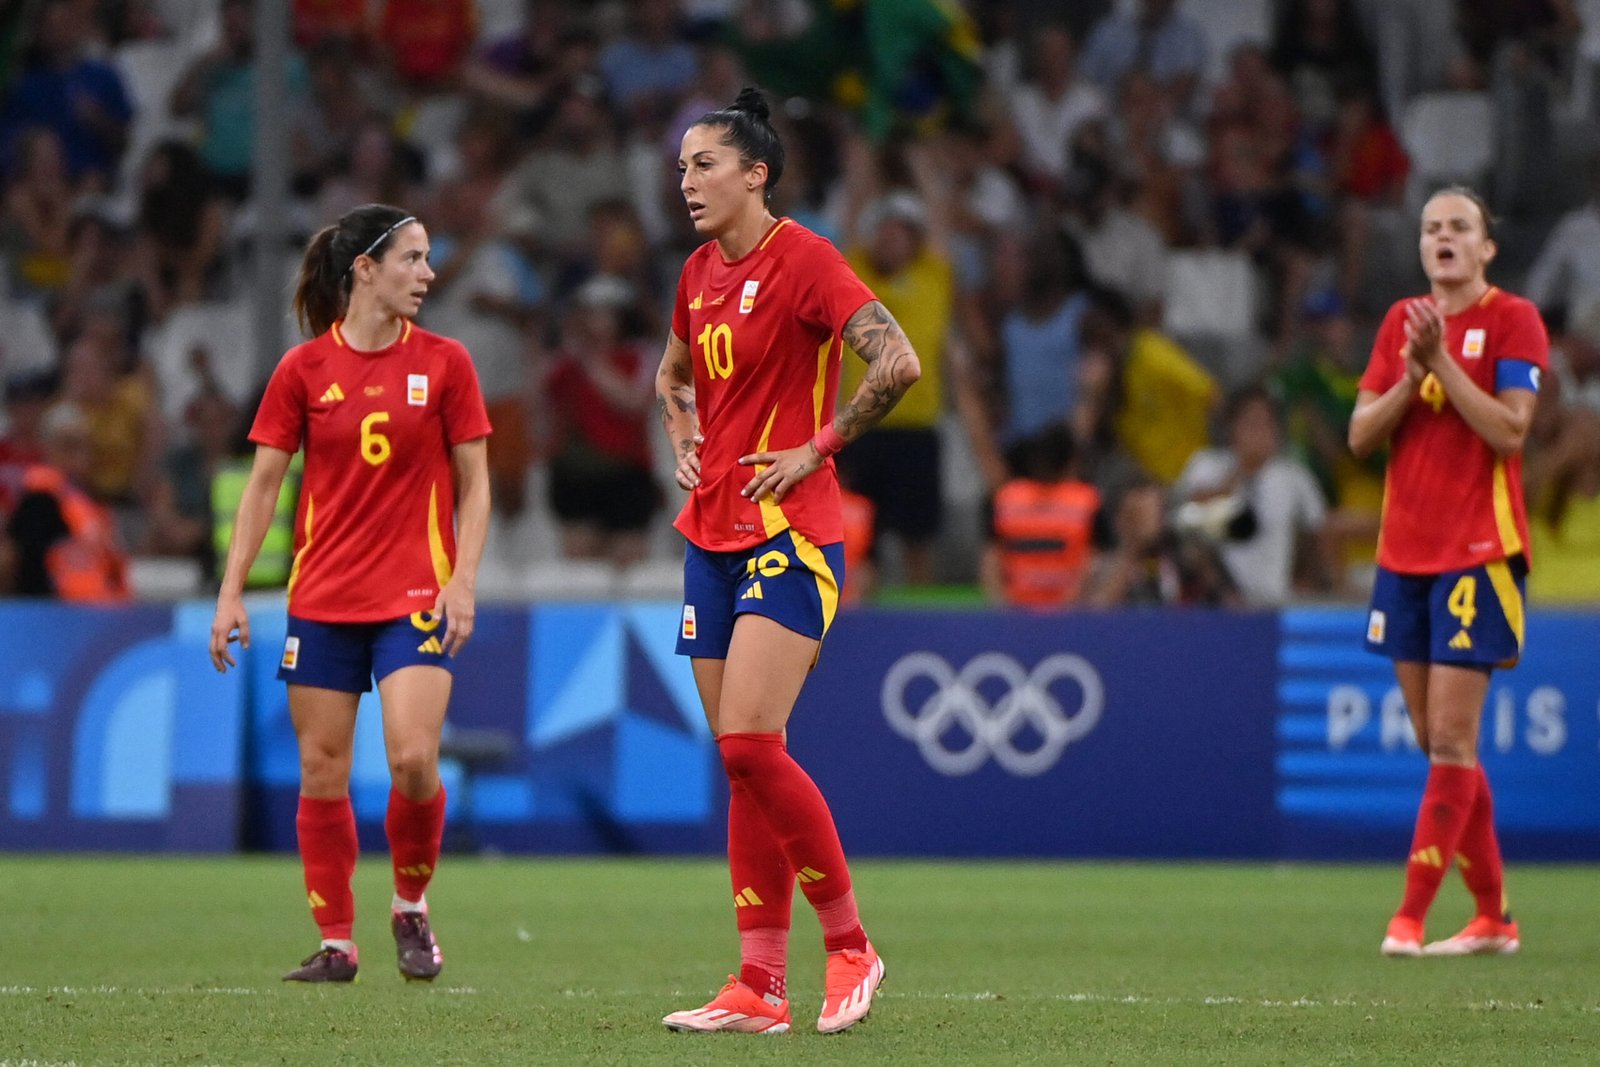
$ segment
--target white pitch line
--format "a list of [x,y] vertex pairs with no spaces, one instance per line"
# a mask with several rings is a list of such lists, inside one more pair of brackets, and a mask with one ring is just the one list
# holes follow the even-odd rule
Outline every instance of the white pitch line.
[[[160,987],[122,987],[107,985],[75,987],[71,986],[53,986],[41,987],[17,985],[0,986],[0,996],[143,996],[166,997],[201,996],[246,997],[270,995],[270,989],[242,987],[200,987],[182,988]],[[437,987],[435,992],[444,995],[473,996],[479,992],[475,987]],[[5,1061],[0,1061],[0,1067],[6,1067]]]

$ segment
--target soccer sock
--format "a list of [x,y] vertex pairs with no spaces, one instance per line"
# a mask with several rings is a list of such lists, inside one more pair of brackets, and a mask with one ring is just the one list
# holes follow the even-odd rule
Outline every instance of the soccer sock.
[[1458,845],[1456,860],[1463,879],[1475,899],[1477,914],[1502,920],[1510,908],[1504,893],[1503,866],[1494,821],[1492,792],[1481,762],[1477,767],[1477,788],[1469,816]]
[[385,828],[391,852],[396,895],[404,900],[420,902],[437,865],[441,849],[446,801],[446,792],[442,785],[430,800],[420,802],[409,799],[391,786],[385,822]]
[[1475,768],[1444,764],[1432,764],[1419,811],[1407,866],[1403,902],[1397,914],[1421,922],[1435,897],[1444,875],[1457,849],[1470,814],[1478,787],[1478,772]]
[[[782,733],[726,733],[717,740],[732,788],[744,787],[780,843],[811,905],[821,914],[823,908],[851,894],[851,879],[837,831],[827,804],[813,781],[785,750]],[[825,933],[825,943],[829,952],[847,948],[862,950],[867,942],[858,920],[852,929]]]
[[741,950],[740,980],[758,993],[786,997],[786,968],[795,875],[778,841],[743,784],[731,787],[728,836],[728,853]]
[[866,946],[866,938],[860,922],[854,894],[852,890],[826,904],[817,906],[818,918],[823,930],[825,948],[829,953],[845,949],[864,950]]
[[351,881],[359,850],[355,819],[348,796],[336,798],[312,798],[301,795],[299,799],[296,822],[298,843],[303,867],[305,884],[313,917],[325,941],[348,942],[352,937],[354,909]]

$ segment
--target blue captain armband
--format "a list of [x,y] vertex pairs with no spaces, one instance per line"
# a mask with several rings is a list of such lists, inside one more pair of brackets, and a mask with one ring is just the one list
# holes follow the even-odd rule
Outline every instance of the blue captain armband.
[[1496,365],[1496,391],[1511,389],[1524,389],[1538,394],[1543,370],[1530,361],[1514,359],[1502,359]]

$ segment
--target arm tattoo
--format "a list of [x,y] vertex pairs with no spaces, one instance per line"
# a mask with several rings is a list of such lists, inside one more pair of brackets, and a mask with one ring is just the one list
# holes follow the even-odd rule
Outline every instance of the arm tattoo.
[[863,382],[838,415],[836,428],[848,440],[854,440],[882,419],[920,375],[920,365],[908,339],[898,323],[881,302],[872,301],[862,307],[848,321],[843,332],[844,341],[869,365]]
[[[662,367],[657,376],[657,404],[660,421],[672,439],[673,423],[677,417],[688,415],[693,427],[698,427],[698,416],[687,346],[669,334],[668,344]],[[685,450],[681,443],[676,442],[681,450]]]

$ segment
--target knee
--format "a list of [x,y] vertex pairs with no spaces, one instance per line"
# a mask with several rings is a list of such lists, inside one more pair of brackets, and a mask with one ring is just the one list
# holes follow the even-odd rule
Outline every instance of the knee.
[[352,753],[335,745],[329,745],[312,742],[301,745],[300,762],[302,789],[312,795],[322,795],[332,789],[342,789],[348,782]]
[[438,776],[438,752],[435,746],[417,746],[402,749],[391,754],[389,764],[392,781],[400,792],[408,796],[419,796],[429,793]]
[[1475,761],[1475,753],[1472,746],[1466,740],[1444,736],[1436,736],[1430,738],[1425,751],[1431,763],[1471,766]]
[[775,756],[783,752],[782,735],[726,734],[718,738],[718,745],[725,771],[730,782],[740,782],[759,775],[763,766]]

